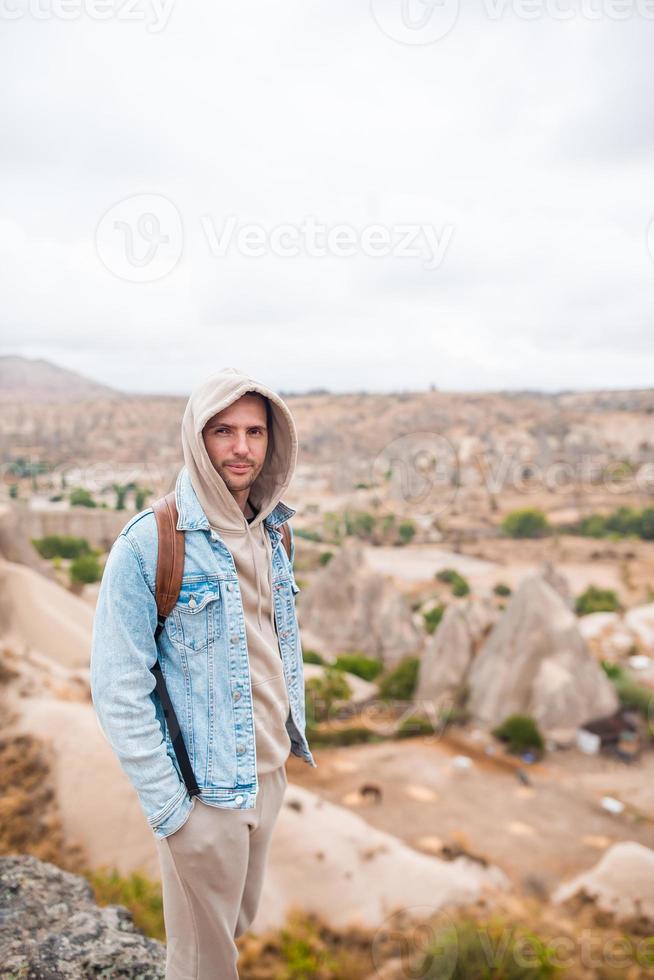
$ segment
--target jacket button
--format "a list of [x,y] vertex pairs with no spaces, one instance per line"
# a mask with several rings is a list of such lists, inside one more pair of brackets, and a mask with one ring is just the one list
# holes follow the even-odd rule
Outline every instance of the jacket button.
[[231,643],[234,644],[238,643],[239,638],[238,635],[232,635],[231,638]]
[[233,587],[233,583],[228,583],[226,587],[229,592],[233,591],[234,585]]
[[241,695],[241,693],[237,690],[233,692],[233,700],[236,701],[240,699]]
[[243,802],[243,797],[239,795],[235,798],[235,802],[238,806],[239,805]]
[[195,608],[197,604],[195,598],[191,596],[188,604],[190,608]]
[[237,752],[241,754],[244,752],[245,752],[245,745],[241,744],[237,746]]

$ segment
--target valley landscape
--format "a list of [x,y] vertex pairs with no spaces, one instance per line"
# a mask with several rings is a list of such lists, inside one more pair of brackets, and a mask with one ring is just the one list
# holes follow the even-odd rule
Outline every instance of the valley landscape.
[[[281,392],[296,420],[300,444],[297,472],[284,502],[294,509],[296,601],[305,663],[307,734],[318,768],[289,757],[287,794],[274,837],[260,910],[249,932],[239,940],[243,978],[504,977],[640,978],[654,975],[654,390],[451,393],[435,389],[384,393]],[[57,939],[71,916],[95,922],[94,937],[73,929],[72,947],[91,975],[162,977],[165,957],[155,842],[132,789],[97,723],[89,688],[89,653],[95,603],[106,552],[127,521],[173,487],[182,460],[179,432],[185,397],[124,394],[45,361],[0,357],[0,408],[3,478],[0,487],[0,674],[2,781],[0,867],[5,894],[19,895],[31,918],[4,927],[2,958],[9,977],[41,963],[43,976],[77,976]],[[496,973],[479,973],[482,956],[492,957]]]

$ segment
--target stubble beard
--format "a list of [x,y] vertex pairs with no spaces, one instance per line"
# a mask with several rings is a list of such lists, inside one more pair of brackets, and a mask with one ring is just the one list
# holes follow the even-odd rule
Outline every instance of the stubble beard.
[[[227,466],[223,465],[218,470],[227,487],[231,491],[241,491],[246,489],[250,489],[259,474],[261,467],[252,466],[248,472],[241,475],[240,477],[229,470]],[[247,477],[247,483],[242,481]]]

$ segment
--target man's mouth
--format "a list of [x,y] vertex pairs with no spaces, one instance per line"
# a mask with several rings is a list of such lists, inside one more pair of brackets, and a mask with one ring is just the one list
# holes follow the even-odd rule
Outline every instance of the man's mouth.
[[229,468],[234,470],[238,472],[244,472],[252,467],[248,464],[226,464]]

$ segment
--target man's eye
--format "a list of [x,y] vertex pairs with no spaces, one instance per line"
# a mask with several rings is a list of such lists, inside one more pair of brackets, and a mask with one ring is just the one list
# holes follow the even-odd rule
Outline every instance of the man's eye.
[[[213,429],[214,433],[226,433],[230,431],[223,427]],[[254,430],[250,430],[250,432],[256,435],[262,435],[264,430],[258,429]]]

